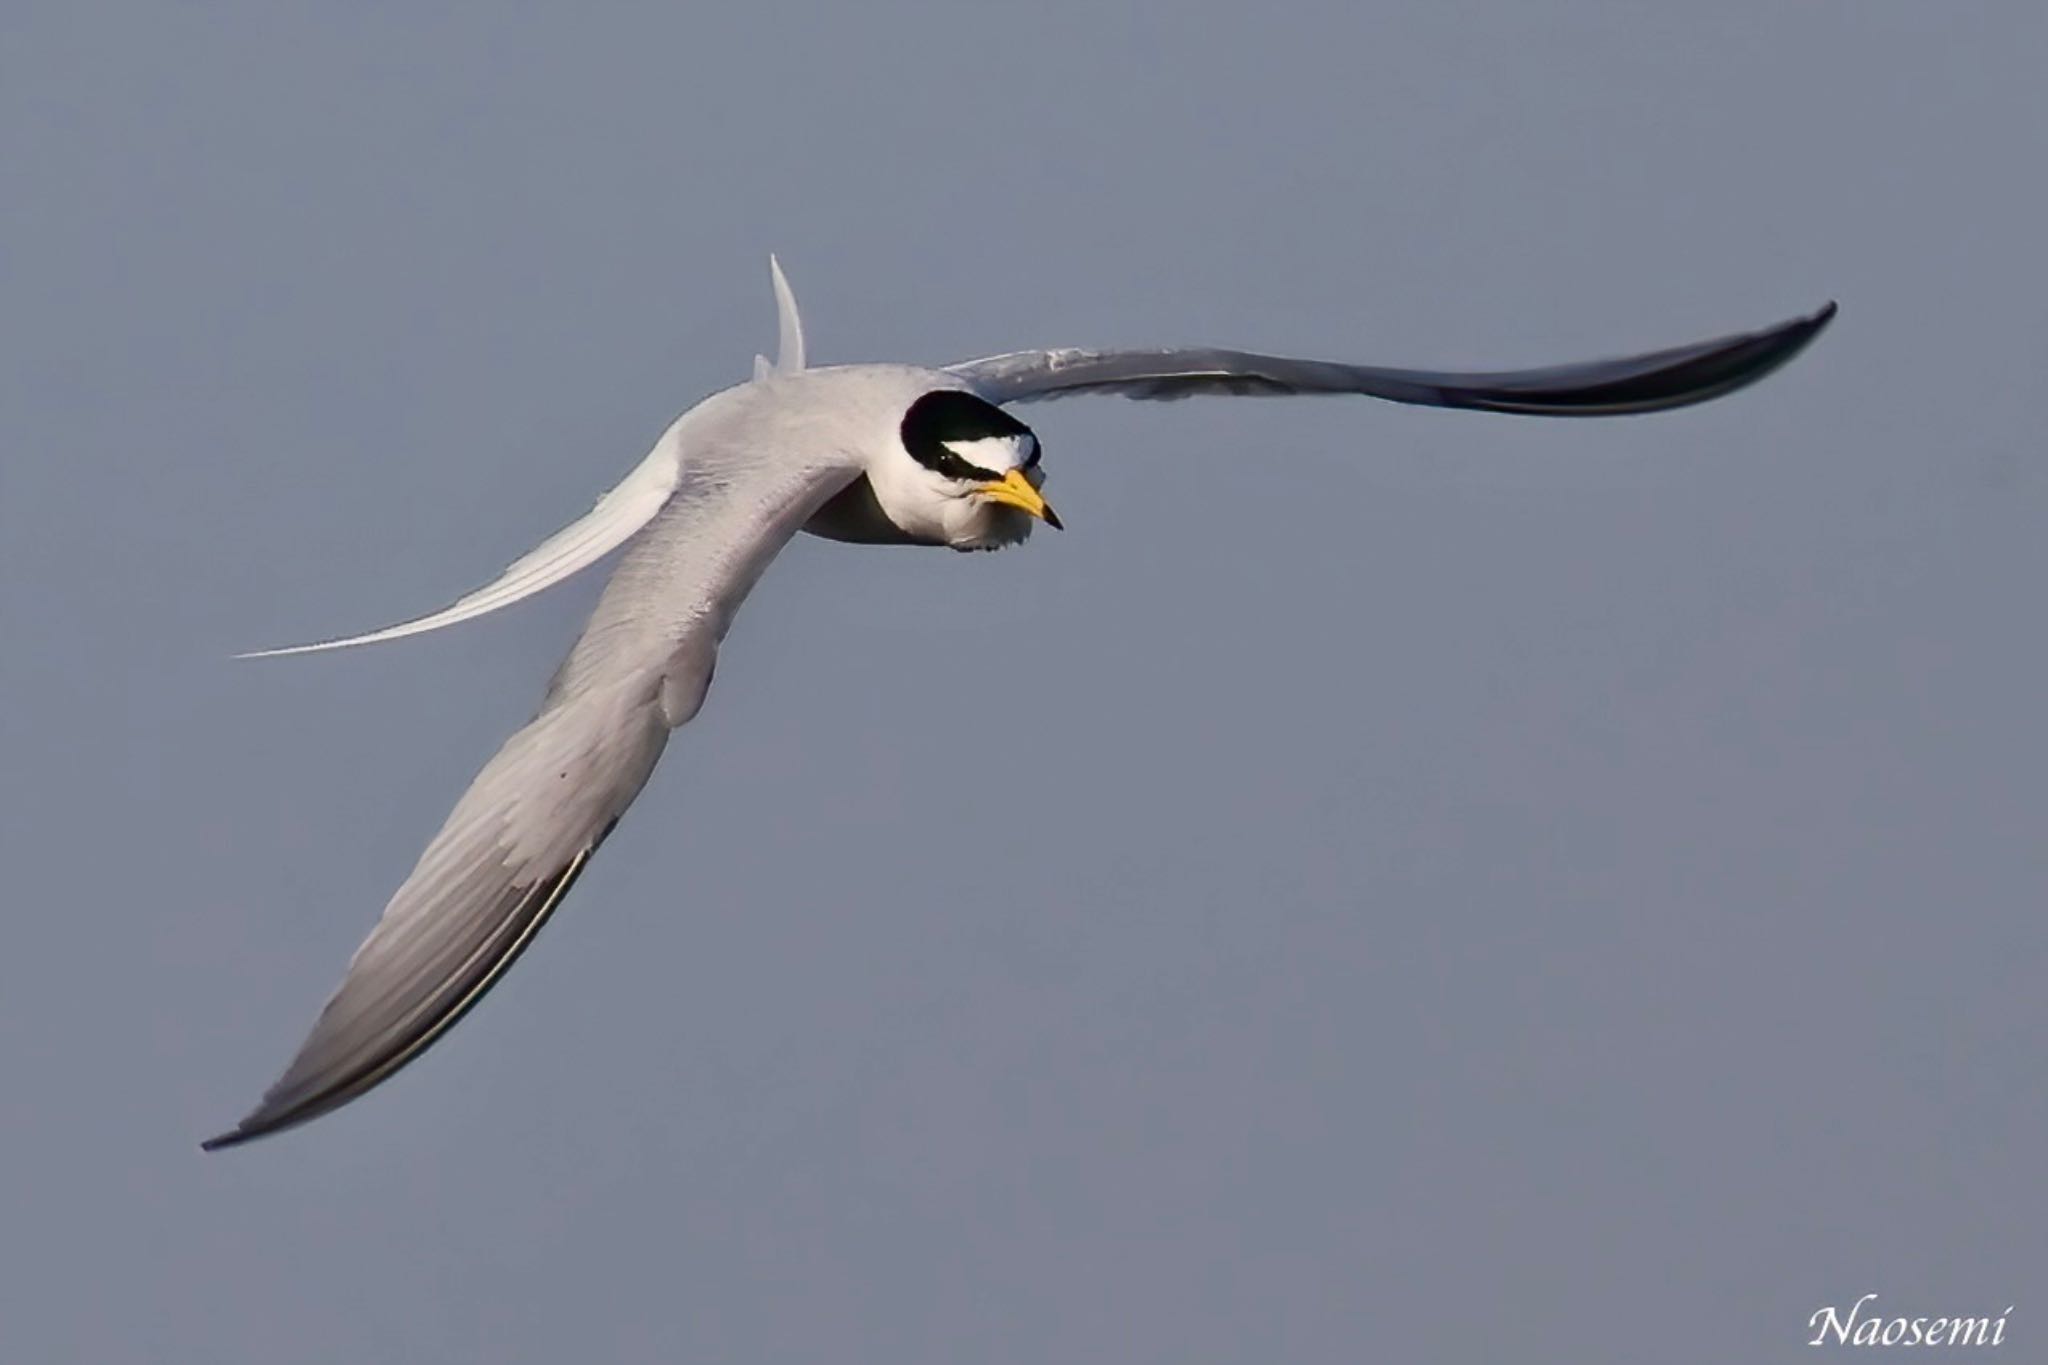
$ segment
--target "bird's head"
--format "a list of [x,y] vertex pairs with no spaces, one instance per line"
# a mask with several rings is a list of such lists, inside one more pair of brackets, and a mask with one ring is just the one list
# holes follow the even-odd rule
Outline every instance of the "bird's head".
[[1036,519],[1060,529],[1061,523],[1039,491],[1044,481],[1039,440],[1030,429],[997,406],[961,389],[940,389],[921,394],[905,410],[898,433],[902,455],[892,453],[885,470],[869,470],[878,499],[895,524],[957,549],[994,549],[1026,539]]

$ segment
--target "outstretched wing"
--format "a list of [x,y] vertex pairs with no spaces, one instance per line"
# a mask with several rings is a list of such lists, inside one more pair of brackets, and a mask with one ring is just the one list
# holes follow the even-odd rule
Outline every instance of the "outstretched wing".
[[674,493],[681,473],[674,426],[639,466],[598,500],[591,512],[561,530],[507,567],[497,579],[436,612],[364,634],[308,644],[251,651],[238,658],[274,657],[332,650],[418,635],[481,616],[527,598],[573,575],[619,546],[653,519]]
[[745,440],[750,424],[713,421],[708,442],[692,441],[692,414],[678,424],[684,457],[672,502],[626,553],[583,633],[555,677],[539,715],[510,739],[480,772],[390,902],[284,1075],[237,1127],[202,1144],[209,1149],[230,1146],[313,1119],[367,1092],[420,1054],[467,1012],[525,950],[645,783],[672,729],[693,717],[708,687],[719,642],[752,584],[803,522],[858,473],[839,456],[779,455]]
[[649,677],[547,711],[515,735],[479,774],[392,900],[282,1078],[237,1127],[202,1144],[208,1150],[230,1146],[312,1119],[371,1089],[424,1050],[462,1016],[523,952],[646,780],[668,737],[655,700],[656,679]]
[[1137,399],[1174,399],[1201,394],[1252,395],[1361,394],[1403,403],[1537,415],[1588,416],[1649,412],[1701,402],[1754,382],[1796,355],[1836,314],[1832,301],[1816,313],[1763,330],[1622,358],[1520,371],[1465,373],[1384,368],[1208,348],[1109,351],[1063,350],[1023,351],[948,366],[949,372],[995,403],[1026,402],[1086,392],[1114,393]]

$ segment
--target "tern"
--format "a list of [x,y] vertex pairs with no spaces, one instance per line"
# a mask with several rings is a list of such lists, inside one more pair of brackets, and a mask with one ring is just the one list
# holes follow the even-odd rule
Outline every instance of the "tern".
[[746,596],[780,549],[801,530],[840,542],[992,549],[1025,541],[1037,523],[1062,525],[1044,495],[1039,437],[1005,408],[1085,392],[1158,400],[1197,395],[1359,394],[1408,404],[1543,416],[1604,416],[1662,411],[1716,398],[1755,381],[1792,358],[1832,319],[1835,304],[1768,329],[1623,358],[1518,371],[1458,373],[1374,367],[1210,348],[1022,351],[936,368],[883,364],[807,367],[802,322],[782,267],[770,257],[779,322],[778,360],[756,359],[753,379],[701,400],[671,424],[646,458],[587,513],[448,608],[371,633],[243,656],[300,654],[407,637],[473,619],[531,596],[625,547],[590,619],[549,682],[537,714],[485,764],[386,907],[283,1075],[236,1127],[201,1144],[209,1150],[233,1146],[315,1119],[363,1095],[420,1055],[479,1001],[533,941],[646,782],[672,732],[698,715],[712,680],[718,648]]

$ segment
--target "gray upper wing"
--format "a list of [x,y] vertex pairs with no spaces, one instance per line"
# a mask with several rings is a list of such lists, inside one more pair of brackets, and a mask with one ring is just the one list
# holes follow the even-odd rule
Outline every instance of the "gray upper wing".
[[647,778],[667,741],[650,677],[549,709],[513,736],[479,774],[392,899],[284,1075],[237,1127],[202,1144],[209,1150],[236,1144],[316,1118],[374,1087],[431,1045],[503,975],[537,933]]
[[736,609],[768,563],[810,515],[859,472],[836,455],[787,454],[746,439],[761,433],[742,418],[704,423],[682,443],[687,454],[674,498],[629,547],[582,635],[554,679],[540,713],[512,737],[479,773],[392,899],[283,1076],[238,1126],[202,1144],[209,1149],[230,1146],[308,1121],[367,1092],[421,1053],[467,1012],[527,947],[645,783],[674,728],[694,715],[708,687],[717,648]]
[[1628,357],[1518,371],[1466,373],[1385,368],[1209,348],[1103,351],[1065,349],[1017,352],[949,366],[948,371],[994,403],[1015,403],[1096,391],[1155,401],[1199,395],[1361,394],[1403,403],[1534,415],[1589,416],[1649,412],[1701,402],[1754,382],[1796,355],[1836,314],[1832,301],[1813,314],[1765,329]]

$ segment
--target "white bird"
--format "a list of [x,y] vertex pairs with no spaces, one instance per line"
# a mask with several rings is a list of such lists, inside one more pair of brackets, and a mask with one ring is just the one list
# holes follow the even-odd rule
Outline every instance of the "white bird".
[[1796,355],[1833,317],[1835,305],[1769,329],[1621,359],[1514,372],[1461,374],[1368,367],[1215,349],[1023,351],[934,369],[882,364],[806,368],[801,320],[782,270],[770,259],[781,327],[778,362],[757,359],[754,379],[705,399],[676,419],[643,462],[580,519],[444,610],[369,634],[260,653],[293,654],[401,638],[468,620],[527,598],[627,545],[586,627],[552,678],[538,712],[483,768],[392,898],[285,1073],[238,1126],[202,1144],[221,1149],[309,1121],[362,1095],[419,1055],[471,1008],[529,945],[650,776],[671,731],[697,715],[712,678],[718,648],[745,596],[783,545],[801,530],[844,542],[992,549],[1026,540],[1036,520],[1061,525],[1043,497],[1039,439],[1003,406],[1090,391],[1161,400],[1193,395],[1361,394],[1411,404],[1564,417],[1644,413],[1708,400],[1752,382]]

